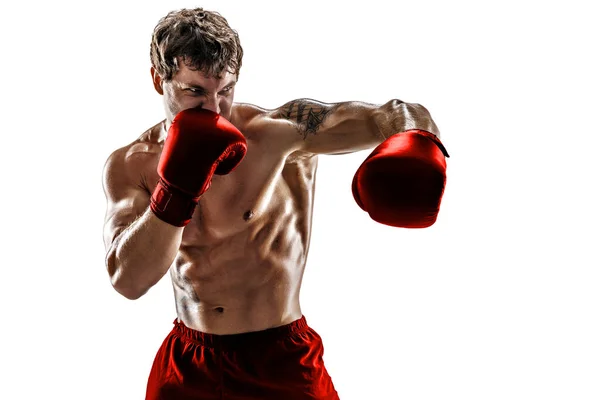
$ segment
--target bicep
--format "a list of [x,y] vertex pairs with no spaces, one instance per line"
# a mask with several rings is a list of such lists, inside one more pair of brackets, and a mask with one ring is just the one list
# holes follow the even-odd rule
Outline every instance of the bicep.
[[344,103],[325,103],[310,99],[296,99],[285,104],[275,111],[275,117],[291,122],[296,131],[306,137],[311,134],[314,134],[325,126],[331,125],[331,115]]
[[287,103],[272,113],[273,118],[287,122],[288,132],[296,150],[317,154],[342,154],[366,149],[377,145],[382,140],[371,117],[373,111],[378,106],[371,104],[359,102],[325,103],[309,99],[297,99]]
[[103,234],[106,251],[110,248],[115,238],[145,212],[150,202],[150,194],[147,188],[135,177],[140,175],[138,171],[132,170],[132,166],[128,165],[126,157],[118,151],[110,156],[106,163],[103,173],[103,187],[107,203]]

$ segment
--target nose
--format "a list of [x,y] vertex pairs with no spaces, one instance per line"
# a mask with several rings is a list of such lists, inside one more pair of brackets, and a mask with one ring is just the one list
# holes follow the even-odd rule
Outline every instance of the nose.
[[220,113],[220,109],[218,100],[215,98],[209,97],[203,102],[202,107],[204,109],[212,111],[218,114]]

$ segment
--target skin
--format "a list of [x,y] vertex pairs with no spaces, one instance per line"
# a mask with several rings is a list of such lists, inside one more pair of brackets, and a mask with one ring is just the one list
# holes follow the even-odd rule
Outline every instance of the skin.
[[[206,76],[200,71],[190,69],[181,62],[179,72],[169,81],[163,81],[153,68],[151,72],[155,90],[163,96],[166,118],[146,131],[136,140],[112,153],[104,168],[104,188],[108,203],[104,231],[107,269],[114,289],[131,300],[141,297],[168,272],[173,284],[177,316],[187,327],[208,333],[229,334],[257,331],[288,324],[302,316],[299,294],[310,243],[316,172],[319,154],[343,154],[375,147],[393,134],[411,129],[421,129],[440,135],[428,111],[423,106],[393,100],[381,105],[353,102],[328,104],[308,99],[294,100],[272,110],[233,101],[237,77],[228,72],[217,78]],[[174,227],[158,219],[149,209],[150,197],[158,181],[157,166],[169,127],[175,115],[182,110],[198,106],[220,113],[246,136],[248,148],[247,155],[234,171],[224,176],[214,176],[209,190],[202,195],[191,222],[184,228]]]

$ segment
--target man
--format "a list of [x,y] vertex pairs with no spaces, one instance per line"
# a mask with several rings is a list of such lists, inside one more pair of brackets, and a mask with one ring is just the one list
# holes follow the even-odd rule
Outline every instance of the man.
[[435,222],[445,184],[445,153],[437,127],[424,107],[395,100],[379,105],[354,102],[327,104],[307,99],[293,100],[274,110],[232,102],[243,54],[237,34],[220,14],[199,9],[171,12],[156,25],[151,45],[152,77],[156,91],[163,96],[166,119],[144,132],[138,139],[110,154],[104,169],[103,184],[108,203],[105,224],[106,264],[113,288],[129,299],[139,299],[169,271],[174,289],[177,316],[174,327],[158,351],[149,376],[146,399],[339,399],[322,360],[323,344],[318,334],[308,326],[299,306],[299,291],[309,247],[318,154],[341,154],[377,147],[357,172],[352,186],[356,201],[374,220],[388,225],[413,228],[429,226]]

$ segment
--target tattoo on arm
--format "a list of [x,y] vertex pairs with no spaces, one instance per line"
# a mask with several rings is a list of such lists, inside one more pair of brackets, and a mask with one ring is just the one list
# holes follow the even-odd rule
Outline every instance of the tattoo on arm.
[[315,134],[328,115],[337,108],[338,104],[327,104],[309,99],[298,99],[287,103],[280,108],[278,115],[280,118],[284,118],[296,123],[297,128],[300,133],[303,134],[303,138],[306,139],[309,133]]

